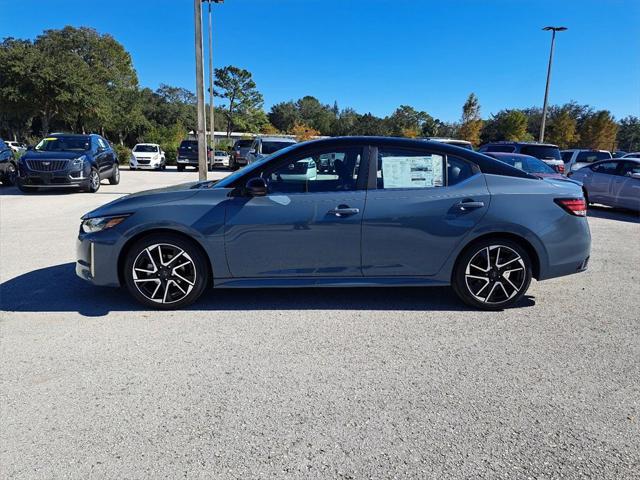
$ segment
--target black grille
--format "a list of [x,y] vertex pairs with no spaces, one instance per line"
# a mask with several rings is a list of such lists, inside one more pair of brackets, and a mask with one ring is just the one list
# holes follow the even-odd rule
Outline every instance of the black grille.
[[139,159],[137,160],[138,164],[143,165],[148,165],[150,164],[150,160],[148,159]]
[[66,169],[68,160],[27,160],[27,164],[29,168],[34,171],[45,172],[52,172]]

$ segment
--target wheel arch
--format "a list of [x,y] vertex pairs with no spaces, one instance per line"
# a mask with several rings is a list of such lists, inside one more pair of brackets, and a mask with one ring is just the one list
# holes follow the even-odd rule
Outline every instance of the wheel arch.
[[469,241],[459,252],[454,263],[454,267],[451,271],[451,280],[453,280],[458,264],[464,253],[478,243],[490,239],[505,239],[513,241],[523,247],[529,256],[532,264],[532,276],[537,280],[539,279],[541,266],[538,252],[531,242],[522,236],[511,232],[490,232],[476,237]]
[[213,266],[211,259],[203,245],[195,238],[182,231],[169,228],[153,228],[138,233],[128,239],[121,249],[118,256],[117,267],[118,280],[121,285],[125,285],[124,276],[124,267],[127,255],[131,248],[136,242],[145,237],[156,234],[169,234],[181,237],[190,242],[199,250],[206,260],[206,264],[208,272],[207,279],[207,287],[212,286]]

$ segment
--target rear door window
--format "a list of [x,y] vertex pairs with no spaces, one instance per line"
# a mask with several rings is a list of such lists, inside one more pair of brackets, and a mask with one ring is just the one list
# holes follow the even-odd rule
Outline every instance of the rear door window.
[[596,173],[612,175],[616,174],[618,167],[618,162],[603,162],[594,166],[592,169]]
[[588,151],[584,151],[578,153],[576,161],[583,163],[591,163],[596,161],[608,159],[612,157],[608,152]]
[[445,186],[444,156],[423,150],[388,148],[383,148],[378,149],[377,188],[382,189],[432,188]]

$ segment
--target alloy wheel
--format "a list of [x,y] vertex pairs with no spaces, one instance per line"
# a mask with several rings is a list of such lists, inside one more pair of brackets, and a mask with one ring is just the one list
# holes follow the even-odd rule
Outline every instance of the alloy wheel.
[[91,187],[94,191],[98,189],[99,187],[100,182],[100,178],[98,173],[96,170],[92,170],[90,177]]
[[486,304],[500,304],[508,301],[517,295],[523,288],[527,279],[526,265],[521,256],[513,249],[504,245],[490,245],[479,250],[469,261],[465,270],[465,283],[470,294],[477,300]]
[[149,246],[140,252],[133,263],[132,274],[134,283],[138,291],[149,300],[157,303],[168,304],[178,302],[186,297],[192,290],[196,282],[196,268],[193,260],[182,248],[168,243],[157,243]]

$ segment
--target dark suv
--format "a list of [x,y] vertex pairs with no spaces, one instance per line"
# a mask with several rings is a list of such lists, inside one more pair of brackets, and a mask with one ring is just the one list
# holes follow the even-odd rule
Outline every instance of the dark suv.
[[532,156],[541,160],[554,169],[557,173],[564,173],[564,163],[562,159],[561,153],[557,145],[531,142],[522,142],[501,141],[488,143],[480,147],[479,152],[496,152],[517,153]]
[[12,149],[0,138],[0,180],[3,185],[13,185],[15,181],[16,171],[16,161]]
[[120,177],[117,155],[107,141],[99,135],[53,134],[39,141],[34,149],[29,149],[18,162],[18,175],[17,179],[18,187],[24,192],[29,192],[42,187],[75,187],[88,192],[95,192],[99,189],[101,180],[108,179],[110,184],[114,185],[119,183]]
[[[183,140],[178,148],[177,157],[177,171],[184,171],[186,166],[193,166],[197,171],[199,167],[198,148],[198,140]],[[207,159],[208,169],[212,169],[212,154],[211,149],[208,145],[207,150]]]

